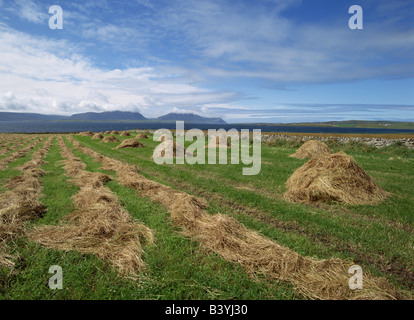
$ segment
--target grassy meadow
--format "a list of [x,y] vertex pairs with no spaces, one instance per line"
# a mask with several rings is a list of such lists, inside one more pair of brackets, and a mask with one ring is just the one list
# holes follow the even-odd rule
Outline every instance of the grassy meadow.
[[[247,228],[256,231],[267,238],[304,256],[319,259],[337,258],[355,263],[374,276],[387,279],[398,291],[409,293],[414,291],[414,192],[414,151],[397,144],[379,149],[356,143],[342,145],[332,141],[327,143],[333,152],[343,151],[351,156],[382,189],[391,193],[391,197],[377,205],[351,205],[336,203],[310,205],[286,202],[283,197],[286,180],[307,161],[288,157],[303,144],[299,141],[278,141],[262,145],[262,164],[260,174],[252,176],[242,176],[244,164],[212,165],[188,164],[158,165],[151,159],[154,149],[159,143],[152,140],[152,135],[148,134],[149,138],[140,140],[145,146],[141,148],[114,149],[120,143],[105,143],[87,136],[72,135],[73,140],[106,157],[136,166],[141,176],[169,187],[206,200],[208,204],[206,211],[212,215],[219,213],[232,217]],[[63,224],[65,215],[75,210],[73,198],[80,189],[66,174],[58,135],[27,135],[17,140],[15,135],[1,134],[0,149],[12,148],[0,156],[0,161],[25,147],[38,137],[39,141],[23,155],[9,163],[0,172],[0,195],[8,190],[7,182],[22,173],[17,168],[30,160],[32,154],[50,139],[51,143],[40,167],[44,173],[40,178],[42,188],[40,202],[47,208],[42,215],[25,223],[24,230],[2,245],[12,264],[0,266],[0,299],[218,299],[285,300],[310,298],[297,290],[291,282],[269,277],[265,274],[250,274],[242,265],[227,260],[218,254],[202,247],[198,241],[183,234],[181,228],[174,224],[166,207],[119,182],[114,171],[102,169],[102,164],[76,148],[67,135],[62,135],[64,142],[71,152],[85,164],[85,171],[108,174],[113,179],[104,183],[117,197],[122,206],[131,216],[154,232],[155,242],[145,245],[142,257],[144,265],[137,278],[122,277],[111,264],[93,254],[85,254],[72,249],[67,251],[51,249],[29,239],[25,233],[39,226]],[[63,268],[63,290],[51,290],[48,285],[49,269],[54,264]],[[115,135],[120,141],[131,138]]]

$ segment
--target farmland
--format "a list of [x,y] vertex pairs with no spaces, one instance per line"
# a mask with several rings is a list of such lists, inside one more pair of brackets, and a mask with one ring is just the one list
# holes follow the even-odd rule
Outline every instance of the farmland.
[[[252,299],[256,300],[381,298],[411,299],[414,286],[413,215],[414,151],[397,144],[379,149],[356,143],[342,145],[332,141],[327,143],[333,152],[343,151],[352,157],[381,188],[391,195],[376,205],[353,205],[335,202],[310,204],[287,202],[283,196],[286,190],[285,181],[308,160],[288,157],[303,144],[299,141],[273,141],[262,145],[262,167],[259,175],[245,176],[241,175],[243,164],[215,165],[188,164],[158,165],[151,159],[157,143],[148,132],[148,139],[138,139],[145,146],[138,148],[115,149],[123,141],[132,137],[105,133],[104,137],[115,136],[119,142],[105,143],[91,136],[71,135],[32,135],[0,134],[0,299]],[[345,266],[357,264],[363,268],[367,286],[362,292],[351,291],[346,280],[350,277]],[[53,264],[63,268],[63,290],[52,290],[48,287],[49,269]]]

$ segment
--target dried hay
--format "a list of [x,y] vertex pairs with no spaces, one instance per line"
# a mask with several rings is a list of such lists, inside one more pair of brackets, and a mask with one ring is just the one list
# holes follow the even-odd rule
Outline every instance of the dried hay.
[[121,132],[120,136],[124,137],[127,136],[131,136],[129,132],[125,131]]
[[311,159],[313,158],[327,155],[332,154],[332,152],[328,146],[324,143],[320,141],[316,140],[310,140],[306,142],[293,154],[289,156],[292,157],[300,159]]
[[146,134],[142,133],[139,133],[136,137],[136,139],[148,139],[149,138]]
[[95,140],[99,140],[104,138],[104,136],[102,134],[98,133],[94,135],[93,135],[92,139]]
[[52,139],[50,137],[39,150],[35,151],[32,155],[32,159],[26,163],[16,168],[22,172],[22,175],[9,179],[5,186],[8,190],[0,194],[0,265],[8,267],[12,267],[14,264],[11,260],[13,257],[7,253],[6,244],[9,241],[25,233],[24,227],[26,222],[41,216],[46,212],[46,208],[39,200],[41,193],[42,187],[40,178],[45,174],[39,167],[44,163],[43,159],[50,147]]
[[102,142],[107,143],[118,143],[120,142],[116,137],[112,136],[107,136],[103,138]]
[[9,164],[18,159],[27,155],[39,142],[39,138],[36,138],[23,148],[16,151],[7,157],[5,158],[0,159],[0,170],[7,168]]
[[119,135],[119,132],[115,130],[114,130],[110,133],[113,135]]
[[127,139],[123,141],[122,142],[122,143],[117,146],[116,149],[125,148],[135,148],[144,147],[144,145],[142,143],[135,139]]
[[85,164],[77,158],[73,154],[61,140],[60,145],[65,162],[65,171],[72,179],[71,181],[81,188],[73,198],[76,210],[70,213],[62,219],[67,222],[59,226],[44,226],[36,227],[30,234],[31,239],[50,248],[67,251],[74,250],[87,254],[94,254],[100,258],[108,261],[117,268],[121,275],[135,278],[144,265],[142,258],[143,251],[142,246],[148,243],[154,243],[153,232],[145,226],[134,221],[126,210],[122,207],[114,193],[103,184],[110,180],[110,176],[100,173],[84,171]]
[[173,189],[148,179],[137,173],[137,168],[103,156],[90,149],[78,144],[78,148],[83,152],[94,157],[103,164],[103,169],[116,171],[120,183],[140,191],[140,194],[164,205],[168,209],[175,224],[182,228],[184,234],[199,241],[203,248],[218,254],[228,261],[241,264],[251,275],[264,274],[270,277],[293,283],[296,289],[305,296],[312,299],[405,299],[404,295],[396,290],[387,280],[371,276],[368,272],[364,272],[364,288],[360,290],[351,290],[348,285],[350,275],[347,270],[355,263],[338,259],[318,260],[309,257],[305,257],[267,238],[255,231],[248,229],[231,217],[222,214],[210,215],[204,210],[208,205],[204,200]]
[[284,197],[287,201],[305,203],[328,202],[334,201],[350,204],[376,204],[382,201],[391,194],[381,189],[365,172],[362,168],[358,166],[350,156],[340,151],[339,153],[328,155],[310,160],[294,172],[292,176],[287,180],[286,185],[288,189],[284,195]]
[[111,134],[111,131],[105,131],[104,135],[105,134]]
[[87,132],[82,132],[78,134],[81,136],[86,136],[84,137],[89,136],[94,136],[95,134],[94,133],[90,131],[85,131]]

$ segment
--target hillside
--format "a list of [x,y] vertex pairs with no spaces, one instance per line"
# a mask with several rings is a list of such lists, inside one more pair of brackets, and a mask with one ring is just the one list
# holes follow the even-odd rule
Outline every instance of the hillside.
[[45,121],[62,120],[68,118],[64,116],[52,115],[48,115],[33,113],[27,113],[5,112],[0,112],[0,121]]
[[129,120],[133,121],[142,120],[148,120],[143,116],[137,112],[112,111],[110,112],[102,112],[100,113],[90,112],[78,114],[75,114],[69,117],[69,120],[73,120],[94,121],[115,121],[124,120],[122,121]]

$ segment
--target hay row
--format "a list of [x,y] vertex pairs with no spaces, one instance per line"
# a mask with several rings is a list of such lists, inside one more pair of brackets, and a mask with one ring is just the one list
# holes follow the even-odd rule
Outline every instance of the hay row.
[[27,137],[14,137],[16,138],[7,139],[1,142],[0,145],[1,150],[0,151],[0,156],[1,156],[12,150],[14,150],[18,148],[20,146],[28,142],[27,139]]
[[81,188],[73,198],[76,210],[68,214],[62,219],[66,223],[56,226],[41,226],[34,229],[29,235],[31,239],[49,248],[67,251],[74,250],[87,254],[93,254],[102,259],[110,262],[123,276],[136,277],[139,271],[143,268],[144,264],[142,257],[143,252],[142,245],[153,242],[153,233],[149,228],[133,220],[129,214],[121,205],[116,195],[108,188],[104,186],[105,182],[111,180],[110,176],[100,173],[85,171],[85,164],[73,154],[60,136],[59,145],[64,161],[64,170],[73,183]]
[[272,278],[292,283],[297,291],[310,299],[401,299],[405,297],[396,291],[386,279],[373,277],[369,273],[364,272],[363,290],[351,290],[348,285],[350,276],[348,272],[350,266],[355,263],[336,259],[319,260],[303,256],[288,248],[284,247],[253,230],[249,230],[236,220],[226,215],[221,214],[211,215],[205,211],[207,204],[205,200],[175,190],[146,178],[139,174],[136,167],[104,156],[84,146],[74,139],[70,138],[73,145],[82,152],[91,156],[103,164],[102,169],[115,171],[120,183],[128,187],[138,190],[140,194],[164,205],[168,210],[174,223],[181,228],[184,234],[199,241],[203,248],[216,253],[228,261],[241,264],[251,275],[264,274]]
[[32,149],[43,139],[39,138],[36,138],[27,145],[21,149],[13,153],[9,156],[5,158],[0,159],[0,170],[6,169],[10,163],[11,163],[19,158],[26,156],[30,151]]
[[34,219],[40,216],[45,212],[46,208],[39,200],[42,191],[41,178],[45,173],[39,168],[44,162],[44,158],[50,148],[52,141],[52,136],[44,143],[44,145],[32,154],[31,160],[16,168],[22,172],[22,175],[11,178],[5,186],[8,190],[0,194],[0,266],[12,267],[14,264],[11,260],[11,256],[7,254],[5,246],[7,242],[24,233],[24,226],[26,221]]

